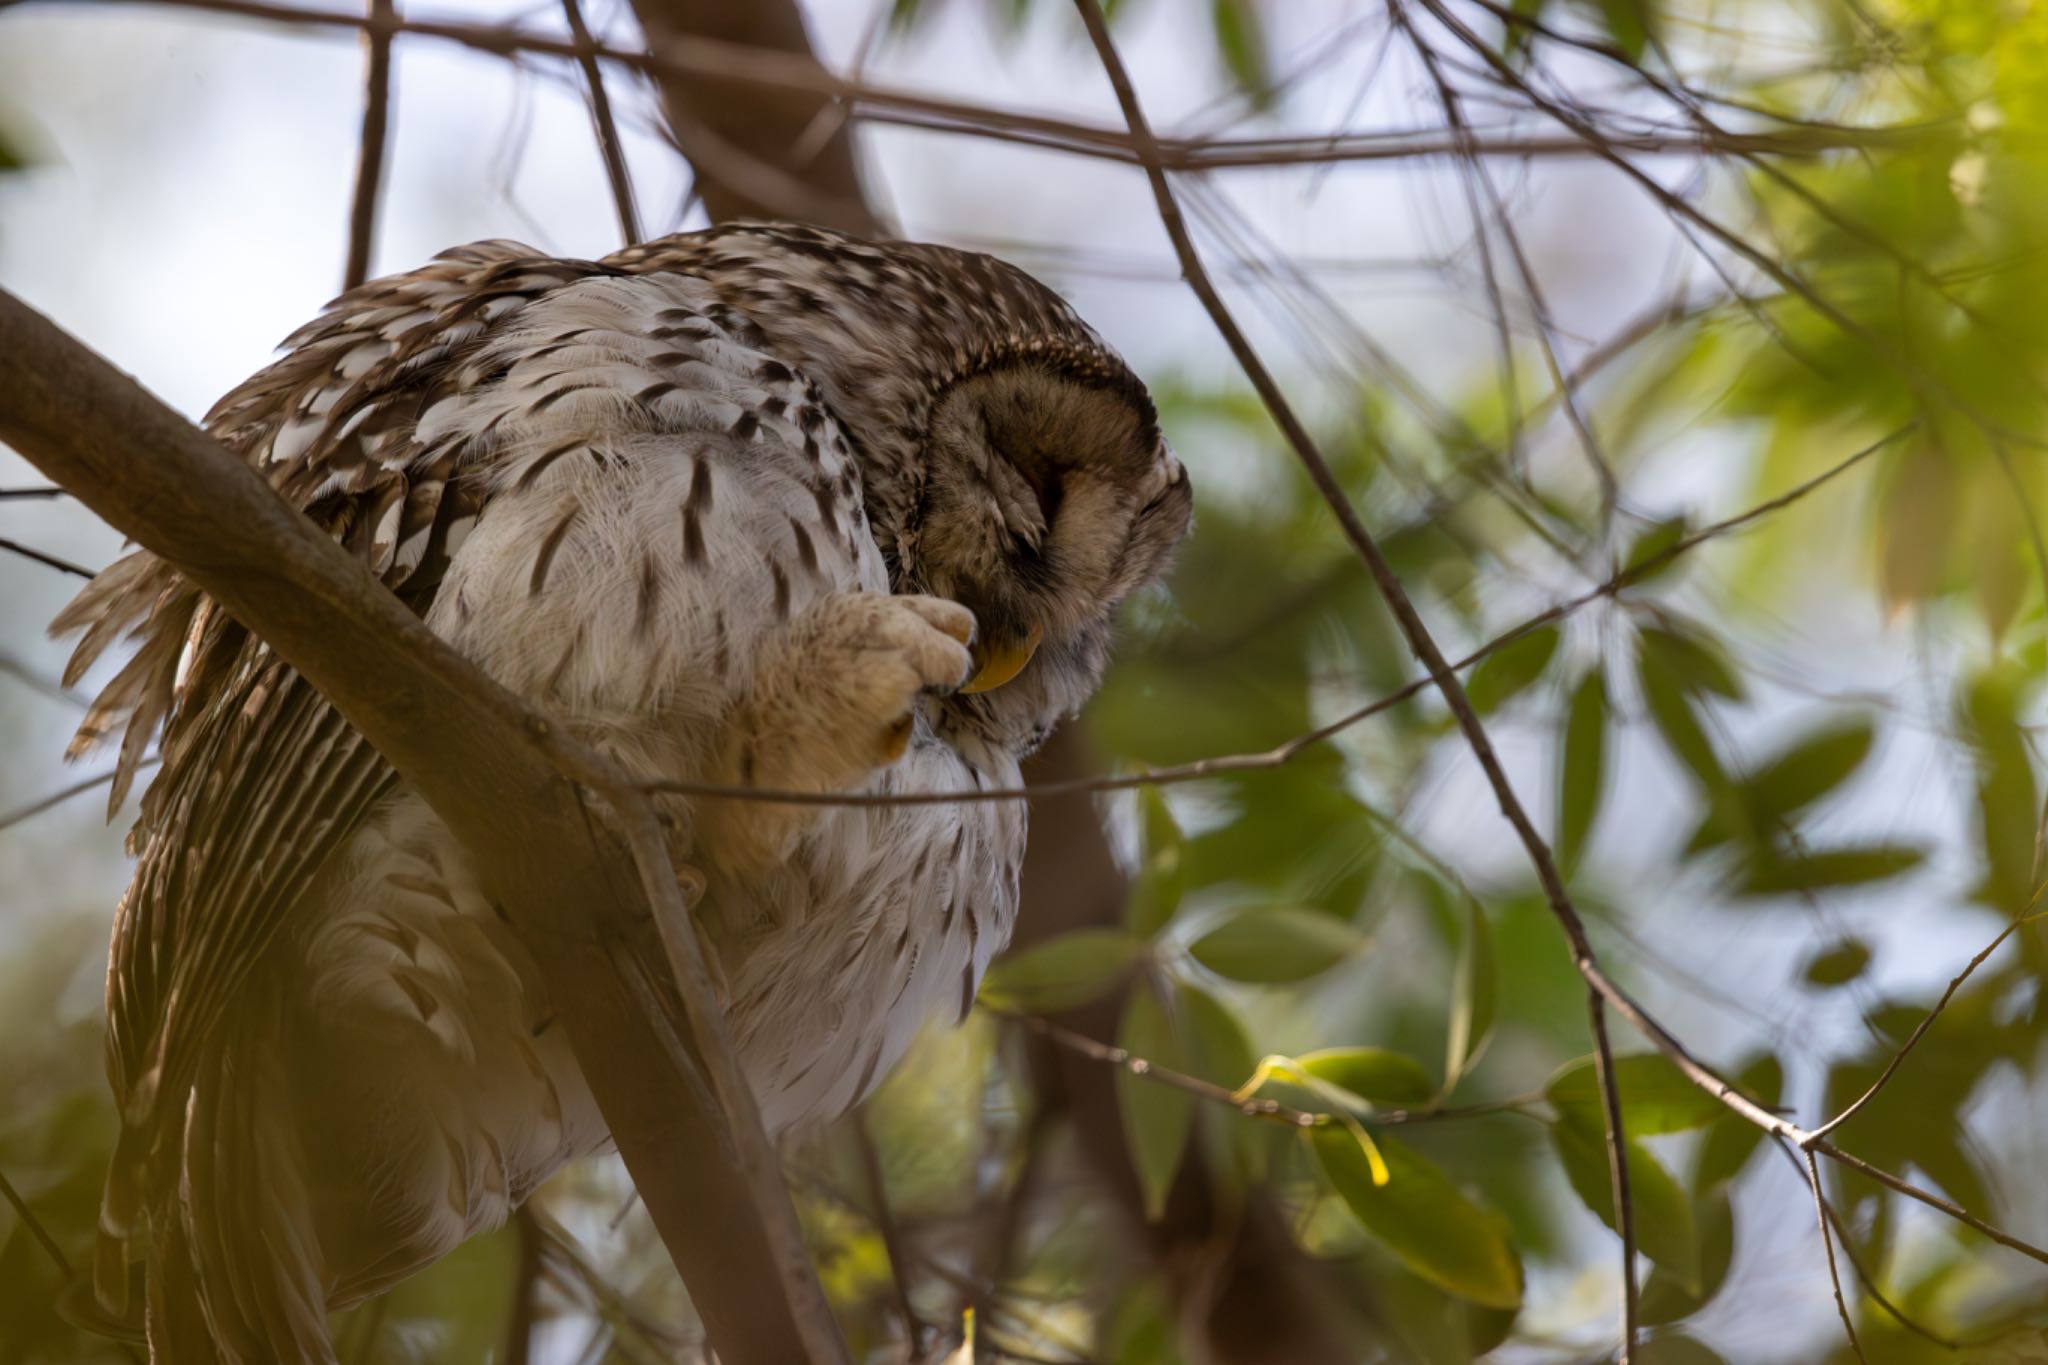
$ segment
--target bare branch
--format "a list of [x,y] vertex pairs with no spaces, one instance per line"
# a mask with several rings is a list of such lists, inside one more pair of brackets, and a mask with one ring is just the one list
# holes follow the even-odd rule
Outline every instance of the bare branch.
[[1805,1175],[1815,1203],[1816,1216],[1823,1245],[1835,1306],[1851,1349],[1859,1362],[1868,1363],[1861,1346],[1843,1290],[1836,1260],[1830,1224],[1830,1212],[1823,1190],[1816,1158],[1811,1148],[1803,1152]]
[[[633,245],[643,240],[628,168],[599,63],[593,50],[579,54],[578,61],[583,73],[597,139],[625,245]],[[565,19],[574,40],[582,49],[593,46],[578,0],[562,0]]]
[[1603,1104],[1604,1124],[1616,1228],[1622,1245],[1623,1335],[1619,1365],[1630,1365],[1635,1355],[1638,1337],[1638,1287],[1636,1271],[1636,1237],[1629,1164],[1618,1082],[1606,1022],[1606,1005],[1598,990],[1588,989],[1588,1009],[1593,1040],[1596,1077]]
[[94,572],[68,560],[6,538],[0,538],[0,551],[9,552],[70,575],[90,579]]
[[392,43],[397,17],[394,0],[369,0],[370,24],[362,31],[366,57],[365,95],[344,276],[344,289],[353,289],[367,280],[374,244],[378,202],[383,179],[388,141],[391,94]]

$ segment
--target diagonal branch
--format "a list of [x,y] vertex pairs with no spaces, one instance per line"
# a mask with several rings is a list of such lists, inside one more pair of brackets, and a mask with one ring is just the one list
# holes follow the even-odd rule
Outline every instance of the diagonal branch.
[[[671,923],[682,902],[647,801],[623,775],[455,653],[356,562],[280,499],[255,471],[25,304],[0,291],[0,438],[122,532],[182,570],[303,674],[422,794],[475,856],[489,888],[535,956],[605,1120],[723,1360],[744,1365],[846,1360],[690,932],[648,940],[649,910]],[[591,821],[584,793],[594,792],[629,836],[641,885],[625,875],[617,837]],[[678,968],[671,982],[653,966],[664,953]],[[673,994],[680,994],[688,1027],[678,1026]]]

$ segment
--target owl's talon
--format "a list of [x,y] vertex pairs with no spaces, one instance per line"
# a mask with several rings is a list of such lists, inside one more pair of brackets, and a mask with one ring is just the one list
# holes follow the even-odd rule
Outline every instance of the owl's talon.
[[722,1009],[730,1006],[730,989],[717,945],[708,932],[704,918],[696,913],[707,889],[707,877],[695,866],[676,860],[672,865],[672,871],[683,899],[689,925],[719,1004]]

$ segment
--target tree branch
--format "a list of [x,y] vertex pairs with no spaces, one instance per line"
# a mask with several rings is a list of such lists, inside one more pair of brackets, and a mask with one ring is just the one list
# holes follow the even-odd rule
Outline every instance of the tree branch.
[[392,44],[397,18],[394,0],[369,0],[370,25],[362,31],[366,57],[365,97],[344,275],[344,289],[353,289],[366,281],[374,244],[377,207],[383,179],[389,133],[389,114],[391,99]]

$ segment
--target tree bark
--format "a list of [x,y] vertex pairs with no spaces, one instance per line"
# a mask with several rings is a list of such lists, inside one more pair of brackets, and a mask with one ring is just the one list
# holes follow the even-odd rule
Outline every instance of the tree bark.
[[[667,68],[655,76],[676,146],[695,168],[697,192],[714,222],[742,218],[784,218],[811,222],[871,237],[883,230],[865,194],[844,108],[819,95],[686,76]],[[793,0],[633,0],[649,50],[658,57],[681,41],[708,39],[793,55],[815,65],[800,11]]]

